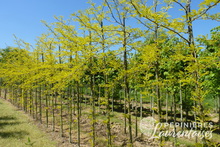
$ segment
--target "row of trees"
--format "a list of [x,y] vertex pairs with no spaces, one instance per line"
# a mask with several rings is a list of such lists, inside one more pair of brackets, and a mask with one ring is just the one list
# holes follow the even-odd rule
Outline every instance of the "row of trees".
[[[219,26],[211,30],[211,40],[204,36],[193,38],[193,22],[199,19],[211,19],[219,21],[218,14],[208,14],[208,11],[218,4],[220,0],[205,0],[200,2],[199,9],[193,9],[191,0],[179,1],[175,0],[167,1],[154,0],[149,2],[141,0],[103,0],[102,5],[98,6],[90,1],[91,8],[75,13],[67,20],[62,17],[55,17],[57,22],[50,24],[43,22],[49,31],[39,37],[34,47],[23,41],[17,40],[18,48],[9,48],[1,50],[1,68],[0,72],[1,84],[1,96],[4,88],[4,97],[10,96],[11,102],[28,112],[41,122],[46,122],[47,126],[51,123],[54,131],[56,130],[56,124],[60,126],[61,137],[65,135],[65,128],[68,128],[68,134],[70,142],[75,142],[72,135],[76,124],[77,130],[77,145],[81,145],[82,120],[83,112],[87,107],[91,110],[88,115],[91,121],[91,144],[95,147],[98,143],[98,116],[103,115],[106,132],[107,146],[113,146],[114,137],[112,127],[112,112],[122,110],[124,114],[123,129],[128,138],[127,144],[133,147],[134,139],[138,137],[138,117],[142,118],[145,112],[143,102],[150,101],[150,111],[147,115],[153,115],[159,122],[168,121],[170,107],[170,121],[189,121],[193,113],[191,121],[202,122],[210,121],[210,110],[206,101],[213,98],[220,101],[219,82]],[[177,9],[177,13],[181,13],[181,17],[175,18],[170,15],[171,8]],[[79,23],[78,27],[71,25],[74,21]],[[207,145],[207,139],[203,138],[203,146]],[[207,128],[196,128],[201,132]],[[162,136],[159,141],[162,147],[163,140]],[[177,138],[174,138],[174,147],[177,143]]]

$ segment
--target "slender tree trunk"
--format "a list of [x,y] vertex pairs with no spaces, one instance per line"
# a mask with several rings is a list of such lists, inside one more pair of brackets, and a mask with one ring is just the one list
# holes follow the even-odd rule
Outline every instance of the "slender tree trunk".
[[27,114],[28,111],[28,91],[26,90],[24,90],[24,109]]
[[[154,96],[151,96],[151,114],[153,118],[154,116]],[[151,91],[153,92],[152,88]]]
[[93,74],[91,74],[90,77],[90,87],[91,91],[92,103],[92,146],[95,147],[95,141],[96,137],[95,132],[95,124],[96,120],[95,115],[95,95],[94,84],[95,84],[94,80],[95,78]]
[[11,84],[10,89],[11,93],[11,97],[12,101],[11,99],[12,104],[14,104],[14,98],[15,100],[14,95],[14,88]]
[[98,90],[99,91],[98,94],[99,94],[98,97],[98,111],[100,114],[100,110],[101,104],[100,105],[101,101],[100,103],[101,100],[101,87],[99,85]]
[[33,113],[33,100],[32,93],[32,89],[30,89],[29,92],[29,100],[30,98],[29,107],[29,112],[31,116]]
[[[96,142],[95,127],[96,120],[95,113],[95,76],[96,75],[92,74],[94,59],[92,55],[90,58],[90,71],[91,69],[90,78],[90,88],[91,92],[92,104],[91,102],[92,106],[92,146],[95,147],[96,143],[95,140]],[[89,35],[90,39],[89,45],[92,46],[92,36],[91,31],[89,31]],[[101,22],[102,34],[103,35],[102,38],[104,42],[104,34],[103,25]],[[104,48],[104,45],[101,46]],[[92,48],[90,51],[92,52]]]
[[166,123],[168,123],[168,99],[169,95],[167,89],[166,91]]
[[73,103],[72,105],[73,100],[72,91],[71,85],[69,85],[68,88],[68,97],[67,95],[69,102],[68,112],[69,114],[69,142],[72,143],[72,119],[73,121],[72,114],[73,116],[72,111],[72,107]]
[[219,119],[218,123],[219,125],[218,124],[220,130],[220,95],[218,95],[218,109]]
[[114,111],[114,89],[112,89],[112,114]]
[[171,92],[170,97],[171,101],[170,112],[171,112],[170,115],[170,120],[173,120],[173,106],[174,108],[173,99],[173,94]]
[[[15,106],[19,107],[18,106],[18,90],[16,86],[14,90],[15,102]],[[33,111],[34,111],[34,110],[33,109]],[[33,116],[33,118],[34,118],[34,117]]]
[[[187,0],[186,3],[186,17],[187,21],[188,33],[188,45],[190,48],[193,44],[194,45],[193,27],[191,26],[193,26],[192,23],[192,19],[190,15],[191,9],[191,0]],[[194,76],[196,81],[198,81],[198,73],[199,72],[195,71]],[[196,59],[197,57],[196,50],[194,49],[192,56]],[[197,118],[196,120],[197,115],[195,110],[194,115],[194,119],[196,124],[197,122]],[[195,100],[194,101],[194,106],[196,109],[197,105],[197,104]],[[198,140],[197,135],[195,138],[195,141],[197,144]],[[195,89],[199,88],[196,86],[198,86],[196,83]],[[196,130],[197,132],[197,128],[196,126]],[[194,62],[196,62],[195,60]]]
[[124,132],[126,135],[127,133],[127,118],[126,117],[127,113],[127,109],[126,104],[127,106],[126,98],[126,94],[125,93],[126,93],[124,89]]
[[[194,113],[194,120],[197,125],[197,115],[195,111]],[[196,109],[197,105],[196,101],[194,101],[194,102],[194,106]],[[195,141],[197,144],[198,140],[197,135],[195,138]],[[197,131],[197,127],[196,125],[195,131]]]
[[138,108],[137,101],[137,91],[135,88],[135,137],[139,136],[138,135],[138,121],[137,117],[138,113],[137,108]]
[[[157,103],[158,115],[158,119],[160,123],[161,121],[161,113],[162,111],[161,106],[161,102],[160,89],[158,83],[156,86]],[[159,82],[159,64],[157,61],[156,66],[156,81]]]
[[40,84],[39,91],[39,96],[38,94],[39,98],[39,111],[40,115],[39,120],[40,118],[40,122],[42,125],[42,88]]
[[73,114],[76,114],[76,107],[77,99],[75,98],[77,98],[75,89],[73,89]]
[[[46,107],[46,125],[48,128],[49,120],[49,116],[48,112],[49,108],[48,101],[48,93],[45,93]],[[45,90],[46,88],[46,83],[45,85]]]
[[111,127],[110,122],[111,124],[110,115],[110,105],[109,92],[107,88],[107,126],[108,140],[108,146],[112,146],[112,142],[111,131]]
[[[108,142],[108,146],[112,146],[112,141],[111,130],[111,126],[110,122],[111,124],[110,111],[110,98],[109,98],[110,96],[108,87],[106,87],[104,87],[104,96],[107,102],[106,105],[107,121],[107,133],[108,139],[107,137]],[[103,21],[100,22],[101,31],[102,47],[103,53],[105,53],[105,37],[104,30]],[[104,72],[104,80],[105,86],[106,86],[107,83],[108,85],[108,77]],[[105,70],[107,68],[106,63],[106,57],[105,55],[103,59],[104,66]]]
[[64,136],[63,129],[63,99],[64,93],[63,92],[65,91],[62,91],[62,94],[60,94],[60,136],[63,137]]
[[[173,97],[174,111],[174,132],[176,135],[176,124],[175,126],[176,122],[176,103],[175,96],[175,92],[173,93]],[[177,143],[177,137],[175,134],[174,141],[174,147],[176,147]]]
[[5,88],[4,93],[4,98],[6,101],[7,97],[7,88]]
[[[180,92],[179,90],[180,94],[179,92],[180,96],[180,120],[182,124],[183,121],[183,105],[182,94],[182,90],[181,81],[180,84]],[[183,132],[183,128],[182,126],[182,130]]]
[[143,105],[142,94],[140,94],[140,120],[142,120],[143,116],[142,117],[143,111]]
[[55,117],[55,112],[57,104],[57,96],[55,95],[55,91],[53,91],[53,93],[52,97],[53,95],[52,100],[52,130],[55,131],[55,126],[56,120],[55,119],[56,115]]
[[126,30],[126,26],[125,17],[123,17],[123,36],[124,34],[123,39],[123,41],[124,55],[123,54],[124,60],[124,67],[125,73],[124,77],[125,91],[125,99],[127,99],[128,107],[128,124],[129,126],[128,125],[129,129],[129,141],[131,146],[133,146],[132,130],[131,112],[131,102],[129,88],[129,84],[127,72],[128,68],[127,53],[127,41]]
[[[140,120],[144,119],[143,118],[143,115],[142,117],[143,113],[143,105],[142,94],[140,94]],[[141,136],[142,138],[143,134],[141,131]]]
[[2,78],[0,78],[0,98],[2,95],[2,89],[3,83]]
[[35,91],[35,119],[38,120],[38,90],[37,89],[39,88],[36,88]]
[[[187,99],[187,87],[185,85],[184,92],[184,100],[186,103]],[[187,123],[188,120],[188,118],[189,114],[188,116],[189,112],[188,106],[186,106],[186,116],[185,120]]]
[[21,106],[23,111],[25,111],[25,102],[24,93],[24,89],[21,89],[21,99],[22,105]]
[[80,115],[81,117],[80,112],[80,96],[79,89],[79,85],[78,81],[76,85],[77,87],[77,143],[78,147],[80,147]]

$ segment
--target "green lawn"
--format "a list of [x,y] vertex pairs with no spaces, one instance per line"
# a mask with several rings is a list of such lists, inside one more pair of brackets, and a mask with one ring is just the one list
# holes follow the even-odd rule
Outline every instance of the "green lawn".
[[55,147],[56,143],[51,140],[47,135],[47,134],[38,129],[36,125],[34,125],[30,118],[25,114],[21,111],[20,111],[9,103],[9,102],[5,101],[2,99],[0,99],[0,147],[26,147],[30,146],[37,147]]

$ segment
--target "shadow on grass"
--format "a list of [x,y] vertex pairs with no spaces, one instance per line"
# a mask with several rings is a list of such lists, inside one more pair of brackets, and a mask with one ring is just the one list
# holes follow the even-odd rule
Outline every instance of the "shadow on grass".
[[[0,138],[12,138],[10,137],[17,138],[22,138],[30,133],[26,132],[27,131],[4,131],[4,128],[11,127],[15,126],[16,125],[23,123],[16,120],[18,119],[16,117],[8,116],[1,116],[0,119]],[[10,122],[13,121],[15,122]]]
[[0,116],[0,129],[5,128],[3,127],[10,126],[20,124],[20,122],[8,122],[11,121],[16,121],[17,119],[17,118],[9,116]]
[[7,126],[17,125],[21,123],[19,122],[0,122],[0,129],[1,129]]
[[6,116],[0,116],[0,121],[3,120],[16,120],[17,118],[16,117]]
[[23,136],[29,135],[29,133],[25,131],[8,131],[6,132],[0,132],[0,137],[3,138],[11,138],[11,137],[20,139],[23,138],[25,137]]

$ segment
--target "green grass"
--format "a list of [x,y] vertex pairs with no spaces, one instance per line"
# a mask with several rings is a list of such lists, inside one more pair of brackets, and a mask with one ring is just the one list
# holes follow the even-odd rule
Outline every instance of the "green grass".
[[1,99],[0,100],[0,146],[9,147],[24,147],[28,146],[39,147],[55,147],[56,143],[50,140],[46,133],[42,132],[36,125],[34,125],[30,118],[21,111],[20,111],[8,102]]

